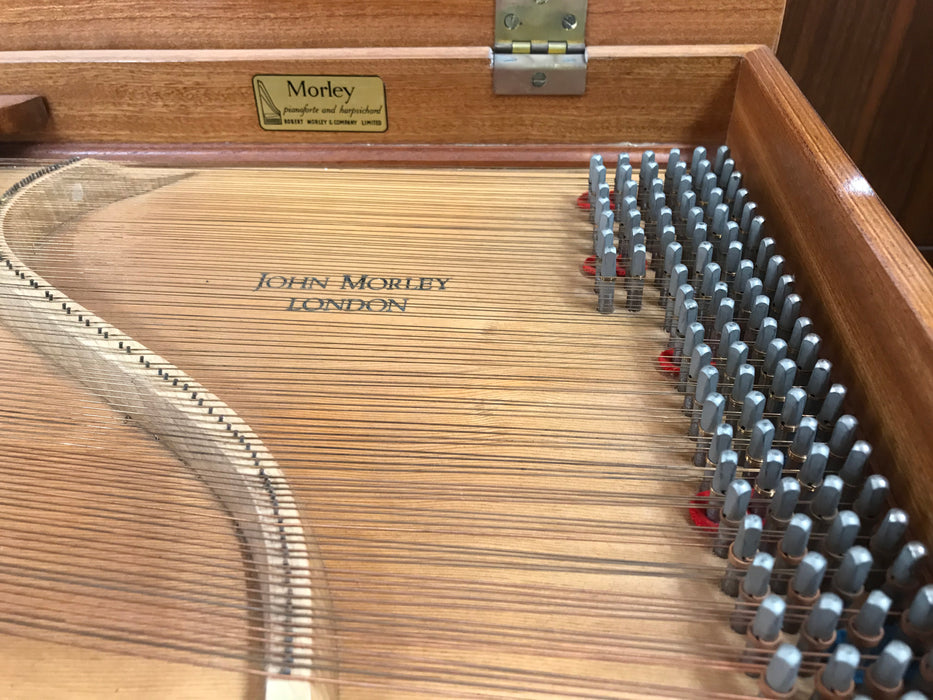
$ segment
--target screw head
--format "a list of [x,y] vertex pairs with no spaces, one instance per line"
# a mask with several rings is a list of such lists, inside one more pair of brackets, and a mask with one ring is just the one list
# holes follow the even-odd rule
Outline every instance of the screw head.
[[547,75],[542,72],[537,72],[533,74],[531,81],[532,85],[537,88],[544,86],[547,81]]
[[515,29],[521,25],[521,20],[519,16],[513,13],[507,13],[504,18],[504,25],[507,29],[511,30]]
[[577,18],[572,14],[567,14],[562,17],[561,24],[564,30],[571,30],[577,28]]

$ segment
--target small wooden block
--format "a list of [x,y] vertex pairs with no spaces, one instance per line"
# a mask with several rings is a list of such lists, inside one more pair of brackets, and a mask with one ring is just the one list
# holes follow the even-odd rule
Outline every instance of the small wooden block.
[[42,97],[35,95],[0,95],[0,135],[9,135],[24,131],[34,131],[43,127],[48,120],[49,115]]

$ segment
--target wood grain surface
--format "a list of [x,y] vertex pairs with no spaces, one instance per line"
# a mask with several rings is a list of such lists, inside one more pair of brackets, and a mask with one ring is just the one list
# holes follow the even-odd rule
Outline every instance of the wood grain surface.
[[929,487],[933,450],[933,431],[929,430],[933,407],[933,272],[869,185],[768,50],[750,52],[742,68],[728,140],[774,232],[779,231],[805,304],[804,310],[828,336],[836,381],[842,381],[850,388],[846,407],[857,416],[879,453],[871,462],[876,470],[890,477],[897,502],[908,504],[918,536],[933,542],[933,492]]
[[933,229],[929,222],[929,209],[933,196],[933,119],[933,76],[929,67],[933,64],[933,3],[922,0],[892,0],[888,2],[850,2],[846,0],[826,0],[819,2],[792,0],[787,5],[786,20],[777,55],[797,85],[915,243],[933,260]]
[[14,134],[26,131],[38,132],[43,128],[49,117],[43,100],[40,96],[32,95],[0,95],[0,138],[6,135]]
[[[130,3],[113,0],[84,0],[66,3],[48,3],[37,0],[8,0],[0,17],[0,50],[79,49],[315,48],[334,47],[355,48],[397,46],[492,46],[495,3],[491,0],[476,2],[397,0],[296,3],[288,0],[223,0],[207,3],[192,3],[179,0],[146,0]],[[701,7],[691,0],[629,0],[623,4],[611,0],[589,0],[586,39],[590,45],[708,44],[755,43],[776,47],[785,0],[754,0],[707,3]]]
[[[715,141],[724,137],[741,56],[750,46],[712,47],[611,47],[591,50],[588,73],[591,88],[582,96],[494,96],[488,48],[343,50],[30,52],[0,54],[0,82],[46,98],[51,118],[45,129],[26,129],[6,140],[51,142],[288,144],[353,143],[448,143],[498,144],[694,142]],[[251,81],[254,74],[379,75],[385,83],[389,127],[385,133],[265,132],[258,122]]]

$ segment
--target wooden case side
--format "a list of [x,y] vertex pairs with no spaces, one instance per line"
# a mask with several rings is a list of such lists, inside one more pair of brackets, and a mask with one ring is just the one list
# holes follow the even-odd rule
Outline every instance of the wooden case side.
[[[289,50],[34,52],[0,53],[0,84],[16,86],[16,91],[44,96],[51,117],[47,126],[4,137],[9,141],[50,143],[231,144],[270,144],[291,148],[314,144],[471,144],[714,143],[725,137],[739,66],[748,46],[688,47],[602,47],[591,50],[588,71],[589,89],[582,96],[498,96],[493,93],[489,50],[482,47],[393,49],[319,49]],[[251,81],[256,74],[380,76],[385,84],[388,125],[386,132],[265,131],[260,127]]]
[[[35,1],[7,0],[0,16],[0,50],[133,49],[173,49],[354,48],[398,46],[493,46],[495,2],[465,2],[428,0],[393,0],[296,3],[292,0],[224,0],[208,3],[194,3],[181,0],[138,0],[130,4],[119,0],[80,0],[38,11]],[[695,0],[629,0],[623,4],[612,0],[589,0],[586,38],[589,45],[627,45],[758,43],[776,47],[786,0],[754,0],[708,3],[698,6]]]
[[862,432],[874,445],[873,467],[890,478],[895,499],[911,512],[916,533],[933,542],[933,491],[929,487],[933,462],[933,310],[933,272],[769,50],[762,48],[749,53],[741,70],[727,139],[772,231],[780,232],[780,251],[789,258],[805,308],[828,347],[826,354],[834,361],[833,379],[848,386],[847,407],[861,422]]

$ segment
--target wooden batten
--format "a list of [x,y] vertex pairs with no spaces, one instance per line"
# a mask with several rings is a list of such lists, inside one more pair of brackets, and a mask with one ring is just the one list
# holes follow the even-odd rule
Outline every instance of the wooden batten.
[[834,361],[834,379],[848,385],[847,408],[858,417],[875,448],[874,468],[891,478],[895,501],[908,507],[919,536],[933,541],[933,493],[928,487],[933,461],[933,432],[928,428],[933,411],[933,364],[933,277],[929,266],[770,52],[757,49],[746,56],[740,75],[727,139],[747,181],[790,262],[805,304],[805,313],[814,319],[816,329],[830,342],[829,355]]
[[[274,144],[287,147],[334,143],[401,144],[506,144],[715,143],[724,139],[741,59],[752,46],[614,47],[591,48],[587,72],[590,88],[583,96],[493,96],[490,51],[486,47],[333,50],[20,52],[0,54],[0,82],[43,95],[49,105],[50,123],[43,129],[25,129],[8,140],[49,143],[76,142],[166,144],[175,143]],[[263,131],[259,125],[250,82],[255,74],[378,75],[385,83],[389,127],[385,133]]]
[[[353,48],[407,46],[492,46],[493,38],[494,3],[427,0],[348,0],[337,3],[296,3],[291,0],[224,0],[208,3],[193,3],[182,0],[143,0],[127,4],[118,0],[80,0],[60,9],[40,12],[33,1],[7,0],[0,16],[0,51],[86,49],[178,49]],[[764,44],[776,49],[786,0],[747,0],[741,3],[701,2],[694,0],[588,0],[587,44],[592,45]]]

